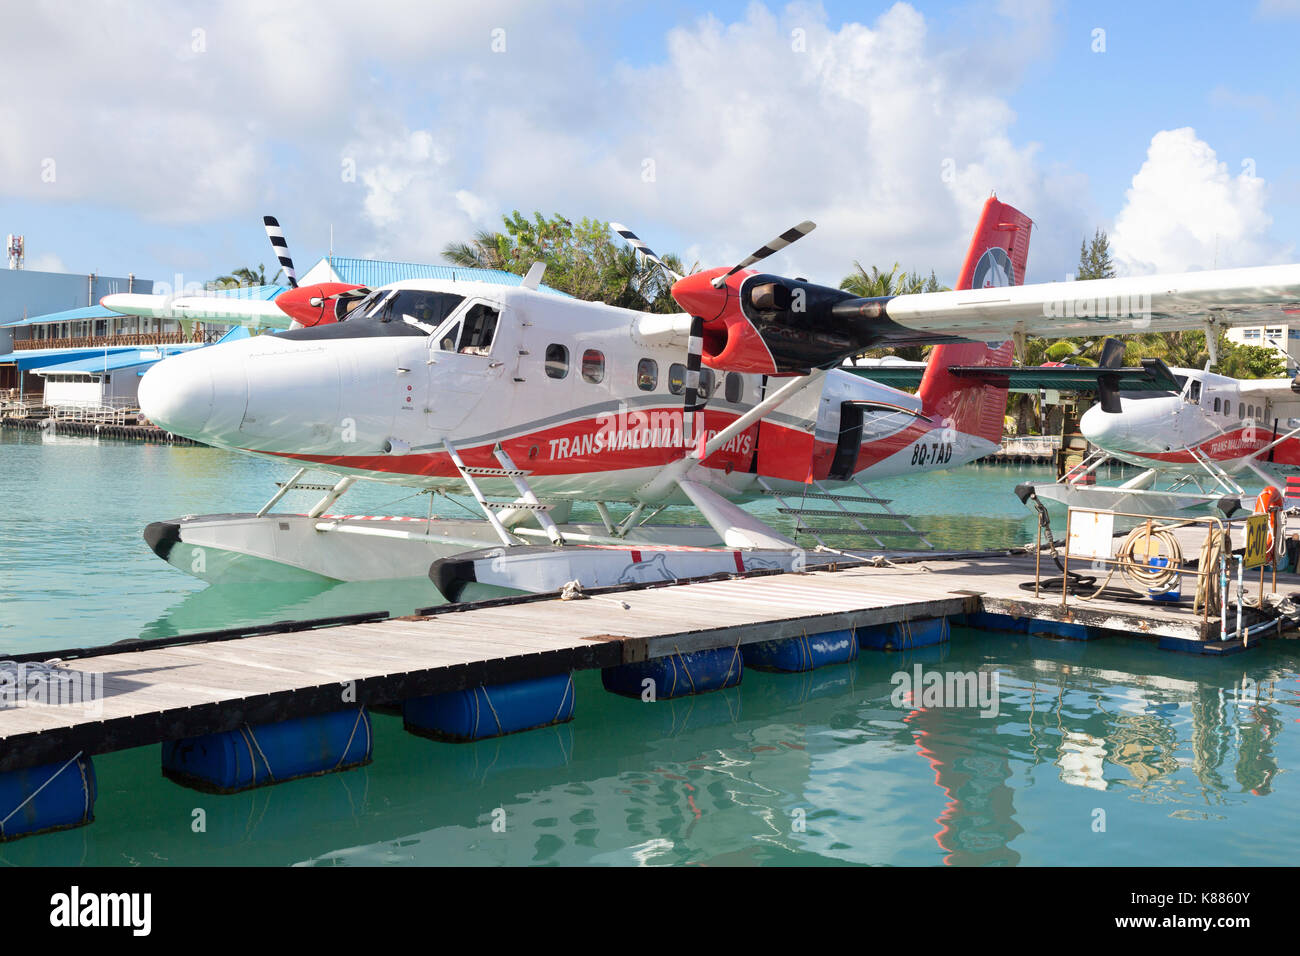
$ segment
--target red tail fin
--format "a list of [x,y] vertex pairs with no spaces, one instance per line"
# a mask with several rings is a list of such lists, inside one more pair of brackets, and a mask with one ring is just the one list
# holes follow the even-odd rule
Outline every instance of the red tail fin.
[[[933,348],[918,393],[926,414],[950,420],[958,431],[996,442],[1001,438],[1006,399],[1006,388],[956,378],[947,371],[950,366],[1009,365],[1013,354],[1012,342],[1006,341],[994,347],[981,343],[938,345]],[[1025,273],[1032,221],[1016,209],[990,196],[985,204],[955,289],[963,289],[1022,284]]]

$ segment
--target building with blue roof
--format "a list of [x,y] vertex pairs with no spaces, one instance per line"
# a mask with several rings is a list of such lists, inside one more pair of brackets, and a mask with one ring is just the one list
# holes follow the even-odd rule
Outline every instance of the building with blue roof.
[[[341,282],[373,288],[395,282],[412,279],[440,279],[466,281],[479,281],[508,286],[520,286],[523,280],[522,276],[505,271],[464,267],[330,256],[321,258],[299,281],[303,285],[321,282]],[[562,296],[568,295],[542,284],[539,290]]]
[[[196,323],[187,328],[175,319],[122,315],[98,305],[101,297],[116,292],[153,293],[156,283],[146,279],[35,272],[13,269],[0,272],[0,392],[26,392],[33,401],[39,388],[50,394],[50,384],[79,384],[64,376],[90,377],[89,371],[53,371],[60,361],[75,362],[91,356],[137,355],[143,347],[212,343],[230,331],[230,326]],[[330,281],[376,287],[403,280],[426,278],[482,282],[519,287],[522,276],[498,270],[332,256],[322,258],[300,278],[301,285]],[[217,290],[213,294],[238,298],[270,300],[286,291],[284,286],[266,285]],[[99,393],[110,397],[119,395],[115,376],[134,366],[100,369],[98,385],[112,388]],[[556,295],[566,294],[542,284],[539,290]],[[68,390],[54,389],[55,396]]]

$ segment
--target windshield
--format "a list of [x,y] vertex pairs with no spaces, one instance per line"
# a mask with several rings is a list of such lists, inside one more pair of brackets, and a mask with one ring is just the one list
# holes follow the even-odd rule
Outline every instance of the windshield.
[[384,323],[399,321],[416,326],[427,334],[431,334],[456,308],[464,300],[463,296],[451,293],[416,290],[390,290],[373,293],[349,313],[348,319],[353,322],[362,317]]

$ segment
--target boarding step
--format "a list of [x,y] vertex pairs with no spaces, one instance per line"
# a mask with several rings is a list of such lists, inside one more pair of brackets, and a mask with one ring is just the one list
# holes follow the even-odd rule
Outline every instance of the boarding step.
[[864,517],[906,521],[911,515],[892,513],[868,512],[857,512],[822,509],[805,509],[786,507],[777,507],[777,513],[805,516],[821,516],[841,518],[845,517],[860,518]]
[[[884,538],[913,538],[926,548],[933,549],[932,543],[908,521],[911,515],[897,513],[889,507],[891,499],[879,498],[857,478],[848,479],[856,492],[842,493],[816,480],[795,492],[780,493],[760,477],[757,483],[764,493],[777,501],[777,513],[793,517],[796,535],[810,536],[825,546],[822,536],[845,535],[865,536],[875,540],[880,547],[886,547]],[[833,518],[852,524],[850,528],[820,527],[804,523],[803,519],[808,518]],[[866,524],[874,519],[898,523],[889,528],[871,528]],[[830,502],[835,508],[805,507],[804,503],[808,498],[818,502]],[[857,510],[847,507],[854,504],[865,506],[877,506],[875,510]]]
[[[884,505],[892,503],[892,499],[854,495],[841,495],[825,493],[800,492],[799,498],[827,500],[848,503],[862,503]],[[769,496],[779,497],[776,492],[768,491]]]
[[[796,526],[795,533],[815,536],[826,535],[841,535],[903,537],[907,537],[924,539],[918,531],[894,528],[890,529],[857,528],[845,529],[816,528],[807,526]],[[884,516],[874,515],[871,517],[886,517]]]
[[494,477],[505,477],[509,478],[524,477],[529,473],[522,470],[509,470],[497,468],[475,467],[465,466],[462,470],[465,474]]

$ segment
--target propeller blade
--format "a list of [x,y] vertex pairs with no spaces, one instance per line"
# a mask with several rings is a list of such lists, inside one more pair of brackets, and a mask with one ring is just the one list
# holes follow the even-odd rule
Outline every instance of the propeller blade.
[[292,259],[289,254],[287,243],[280,225],[275,217],[268,215],[264,217],[264,225],[269,240],[277,256],[279,263],[286,275],[290,288],[297,288],[298,284]]
[[[1098,379],[1098,399],[1103,412],[1111,414],[1121,413],[1122,408],[1118,387],[1118,376],[1102,374]],[[1108,338],[1104,341],[1098,367],[1109,368],[1121,368],[1125,349],[1123,343],[1114,338]]]
[[724,285],[727,278],[739,271],[770,256],[810,233],[817,226],[812,220],[806,220],[787,230],[760,248],[730,269],[727,273],[715,278],[712,282],[715,288],[720,288]]
[[609,222],[610,227],[631,246],[646,259],[654,263],[675,281],[679,280],[683,277],[671,268],[650,249],[647,244],[638,237],[624,225],[614,222]]
[[[692,316],[688,342],[684,396],[683,422],[682,429],[684,448],[691,449],[696,443],[695,425],[697,413],[703,410],[704,405],[698,401],[703,344],[703,318],[699,316]],[[703,429],[699,437],[703,437]]]
[[1117,339],[1108,337],[1103,344],[1099,361],[1099,366],[1105,368],[1118,368],[1122,366],[1125,349],[1124,343]]

